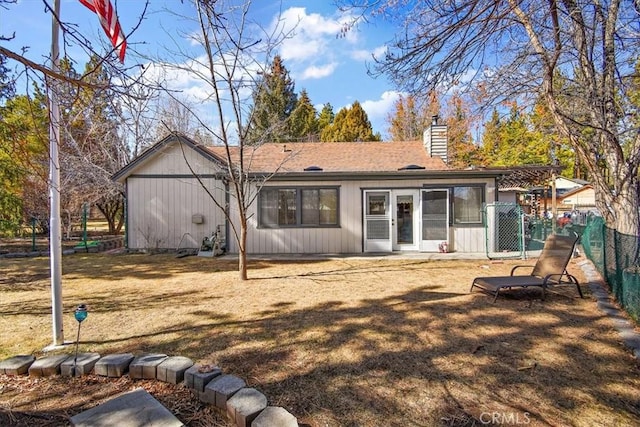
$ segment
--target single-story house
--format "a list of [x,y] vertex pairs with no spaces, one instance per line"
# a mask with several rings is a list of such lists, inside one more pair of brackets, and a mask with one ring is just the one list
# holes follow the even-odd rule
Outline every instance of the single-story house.
[[587,212],[592,211],[597,211],[595,200],[595,191],[592,185],[588,184],[575,187],[565,192],[560,196],[558,198],[558,211],[562,212],[579,211]]
[[[269,143],[245,148],[245,166],[252,183],[246,190],[256,197],[248,211],[247,254],[349,254],[371,252],[414,251],[439,252],[445,241],[449,251],[468,252],[485,252],[485,237],[483,207],[486,202],[496,202],[498,181],[510,171],[485,169],[461,170],[449,168],[446,163],[446,126],[435,124],[425,132],[425,141],[403,142],[379,142]],[[232,232],[239,225],[234,190],[226,176],[226,150],[224,146],[204,146],[182,135],[170,135],[155,144],[114,175],[114,179],[124,184],[126,193],[126,245],[131,249],[169,249],[196,248],[217,229],[225,236],[227,252],[238,253],[238,248]],[[235,159],[238,155],[238,147],[229,147]],[[226,219],[220,205],[229,211],[230,221]]]

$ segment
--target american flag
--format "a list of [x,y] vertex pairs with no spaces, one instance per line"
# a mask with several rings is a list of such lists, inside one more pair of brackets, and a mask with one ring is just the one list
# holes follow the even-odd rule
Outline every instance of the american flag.
[[98,15],[102,26],[104,30],[118,54],[120,61],[124,63],[125,52],[126,48],[126,40],[122,34],[121,28],[113,6],[109,0],[79,0],[82,4]]

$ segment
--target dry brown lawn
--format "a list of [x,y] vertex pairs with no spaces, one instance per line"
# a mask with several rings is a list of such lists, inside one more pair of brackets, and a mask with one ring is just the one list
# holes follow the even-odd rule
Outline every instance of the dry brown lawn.
[[[584,283],[585,299],[579,299],[574,288],[563,289],[541,301],[539,290],[519,291],[491,303],[491,298],[479,292],[468,293],[473,276],[506,274],[519,260],[501,262],[379,258],[251,260],[248,281],[239,282],[235,260],[191,257],[178,259],[171,255],[127,255],[77,254],[63,258],[63,288],[65,339],[75,341],[76,325],[72,312],[78,303],[87,303],[90,315],[81,327],[80,350],[104,354],[156,352],[190,357],[198,362],[216,364],[264,393],[272,405],[283,406],[307,426],[480,426],[490,422],[536,426],[640,426],[640,374],[638,362],[623,345],[611,319],[600,312]],[[35,379],[0,376],[0,422],[28,425],[59,425],[72,416],[132,387],[144,386],[188,425],[227,425],[224,418],[183,388],[153,381],[131,381],[127,376],[117,380],[97,377]],[[0,359],[19,354],[43,355],[42,349],[51,343],[51,302],[47,258],[30,259],[0,259]],[[569,270],[583,278],[573,260]],[[63,351],[73,353],[73,344]]]

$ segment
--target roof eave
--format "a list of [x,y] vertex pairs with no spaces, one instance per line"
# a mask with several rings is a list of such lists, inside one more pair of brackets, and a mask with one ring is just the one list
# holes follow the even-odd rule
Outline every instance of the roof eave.
[[404,171],[351,171],[347,172],[341,171],[334,171],[330,172],[324,171],[292,172],[281,172],[274,175],[270,173],[252,173],[251,175],[255,177],[262,177],[271,176],[270,180],[284,181],[297,180],[354,180],[377,179],[397,180],[408,179],[443,179],[447,178],[451,179],[462,178],[490,178],[495,179],[510,173],[506,170],[406,170]]

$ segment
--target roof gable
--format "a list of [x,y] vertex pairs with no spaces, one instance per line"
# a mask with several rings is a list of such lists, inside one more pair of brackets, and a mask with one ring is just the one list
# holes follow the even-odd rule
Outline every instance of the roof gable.
[[112,180],[122,182],[131,175],[142,169],[147,165],[154,161],[161,153],[164,153],[171,149],[171,146],[175,144],[182,144],[212,163],[218,165],[222,165],[226,163],[213,153],[205,149],[204,146],[181,134],[171,134],[149,147],[140,154],[124,167],[112,176]]

